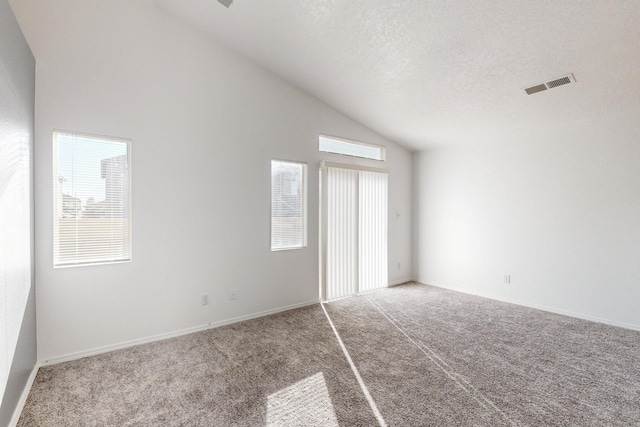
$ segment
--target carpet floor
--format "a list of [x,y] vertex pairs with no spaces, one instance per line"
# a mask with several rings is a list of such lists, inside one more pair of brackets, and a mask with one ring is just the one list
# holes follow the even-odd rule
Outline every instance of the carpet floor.
[[640,332],[595,323],[418,284],[407,284],[145,345],[40,368],[22,414],[18,426],[517,426],[640,426]]

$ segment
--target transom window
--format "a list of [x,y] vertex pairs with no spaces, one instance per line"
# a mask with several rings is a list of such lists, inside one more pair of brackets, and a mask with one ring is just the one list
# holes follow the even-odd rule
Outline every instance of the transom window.
[[382,161],[386,160],[386,150],[384,146],[360,142],[326,135],[319,135],[319,151],[339,154],[375,160]]

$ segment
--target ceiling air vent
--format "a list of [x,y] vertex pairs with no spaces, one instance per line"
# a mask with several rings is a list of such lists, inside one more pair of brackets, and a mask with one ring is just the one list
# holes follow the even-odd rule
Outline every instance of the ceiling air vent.
[[523,89],[523,90],[526,95],[530,95],[536,93],[550,89],[567,84],[576,82],[575,78],[572,73],[558,78],[547,82],[534,85]]

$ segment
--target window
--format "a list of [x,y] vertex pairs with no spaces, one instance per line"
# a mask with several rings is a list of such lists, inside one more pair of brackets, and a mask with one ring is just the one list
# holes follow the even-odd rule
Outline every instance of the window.
[[53,140],[54,152],[54,267],[127,261],[131,260],[130,159],[130,141],[125,139],[95,136],[55,131]]
[[386,150],[384,146],[375,145],[324,135],[319,135],[319,151],[359,157],[369,159],[383,161],[386,159]]
[[272,160],[271,169],[271,251],[301,248],[306,247],[306,217],[307,165],[303,163],[276,160]]

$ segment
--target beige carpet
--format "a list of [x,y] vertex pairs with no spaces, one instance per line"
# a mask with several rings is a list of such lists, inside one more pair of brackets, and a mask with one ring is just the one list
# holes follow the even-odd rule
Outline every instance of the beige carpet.
[[20,421],[20,426],[480,426],[640,426],[640,333],[421,285],[400,286],[314,306],[160,342],[52,366],[40,369]]

